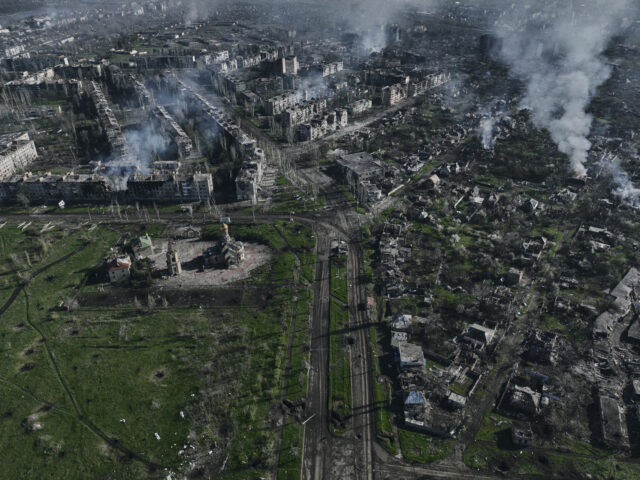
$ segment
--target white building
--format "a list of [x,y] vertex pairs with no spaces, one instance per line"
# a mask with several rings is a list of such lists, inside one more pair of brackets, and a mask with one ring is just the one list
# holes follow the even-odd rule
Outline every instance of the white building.
[[107,270],[109,277],[110,282],[113,283],[121,282],[130,278],[131,261],[129,256],[125,256],[123,257],[119,257],[112,260],[107,264]]
[[22,134],[13,134],[5,135],[0,137],[0,177],[10,176],[18,171],[22,170],[29,166],[37,157],[37,153],[34,142],[30,138],[27,132]]

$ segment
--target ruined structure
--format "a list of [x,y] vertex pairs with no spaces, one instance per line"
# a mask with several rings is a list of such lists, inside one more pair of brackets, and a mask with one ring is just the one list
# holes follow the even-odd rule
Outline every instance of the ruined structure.
[[170,241],[166,255],[167,271],[168,275],[173,276],[180,275],[182,272],[182,266],[179,259],[178,254],[175,248],[175,244]]
[[205,267],[216,268],[232,268],[241,264],[245,258],[245,249],[243,243],[232,238],[229,234],[228,224],[223,224],[222,227],[223,233],[223,239],[213,246],[204,251],[202,257],[203,263]]
[[29,138],[29,133],[10,134],[0,136],[0,178],[8,176],[23,170],[29,166],[38,156],[34,142]]
[[114,159],[127,159],[130,153],[120,126],[99,84],[94,81],[90,81],[87,86],[87,90],[97,112],[98,118],[106,136],[111,149],[111,153]]
[[167,111],[163,106],[157,106],[153,111],[155,120],[164,131],[169,135],[176,146],[180,157],[186,157],[190,155],[193,146],[191,140],[175,120]]

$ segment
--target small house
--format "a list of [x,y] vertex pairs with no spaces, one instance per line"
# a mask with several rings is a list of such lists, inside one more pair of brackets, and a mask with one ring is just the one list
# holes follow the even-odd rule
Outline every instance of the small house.
[[108,261],[107,264],[107,271],[110,283],[117,283],[126,280],[130,278],[131,261],[129,256],[121,256]]
[[532,445],[533,439],[533,432],[530,423],[522,422],[515,422],[511,427],[511,438],[513,444],[519,447],[528,447]]

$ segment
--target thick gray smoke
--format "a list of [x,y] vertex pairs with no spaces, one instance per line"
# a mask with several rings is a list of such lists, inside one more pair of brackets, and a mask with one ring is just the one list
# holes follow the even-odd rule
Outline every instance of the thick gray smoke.
[[351,32],[356,33],[360,39],[360,46],[365,54],[383,50],[389,44],[390,38],[386,27],[399,21],[402,15],[412,9],[419,8],[423,10],[428,9],[435,5],[439,4],[441,0],[328,0],[328,6],[333,11],[341,12],[341,17]]
[[127,190],[127,181],[131,175],[142,174],[148,174],[152,172],[152,164],[155,158],[166,150],[170,140],[156,133],[154,129],[149,126],[145,126],[140,129],[125,132],[125,137],[130,152],[124,157],[114,157],[107,160],[103,165],[102,172],[110,181],[114,189],[119,190]]
[[611,76],[611,69],[602,55],[613,36],[625,27],[634,9],[634,0],[585,0],[579,3],[563,0],[554,0],[531,4],[516,2],[501,18],[496,24],[496,32],[502,40],[501,57],[510,65],[513,74],[526,83],[526,94],[521,105],[531,109],[537,126],[548,129],[559,150],[569,157],[572,169],[579,175],[587,174],[585,164],[591,144],[587,138],[591,129],[592,117],[586,110],[597,89]]

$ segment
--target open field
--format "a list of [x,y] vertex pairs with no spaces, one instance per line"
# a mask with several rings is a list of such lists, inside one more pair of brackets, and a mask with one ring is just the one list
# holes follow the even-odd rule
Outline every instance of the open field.
[[[276,287],[238,296],[236,301],[215,303],[216,292],[200,305],[191,305],[177,297],[168,300],[151,287],[146,296],[136,293],[135,298],[124,295],[126,287],[109,289],[110,304],[94,306],[83,299],[96,297],[96,288],[103,282],[101,268],[103,258],[128,226],[76,227],[69,223],[40,234],[43,225],[32,225],[23,232],[10,223],[0,230],[0,308],[4,308],[0,317],[0,382],[3,386],[0,411],[3,434],[0,446],[11,460],[2,466],[7,478],[165,478],[169,472],[192,472],[217,478],[242,479],[267,475],[274,467],[288,473],[282,478],[299,478],[301,431],[298,418],[286,416],[281,435],[280,407],[283,396],[298,402],[306,393],[311,292],[303,284],[296,288]],[[280,230],[270,227],[242,226],[243,234],[274,252],[271,261],[256,270],[244,283],[258,287],[263,282],[298,283],[300,267],[286,242],[294,244],[297,251],[313,258],[313,240],[310,232],[290,224]],[[273,464],[282,434],[282,454],[278,465]]]

